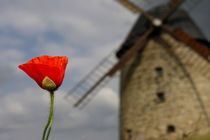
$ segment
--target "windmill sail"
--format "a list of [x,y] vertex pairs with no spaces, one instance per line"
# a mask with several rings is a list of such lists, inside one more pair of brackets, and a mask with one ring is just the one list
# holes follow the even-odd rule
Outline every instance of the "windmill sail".
[[[71,90],[68,93],[66,98],[69,99],[73,99],[74,103],[75,101],[75,106],[77,106],[85,99],[86,99],[81,106],[81,107],[86,105],[93,96],[109,81],[110,77],[107,76],[107,71],[108,73],[109,69],[113,67],[113,66],[117,61],[116,57],[115,56],[115,51],[113,51],[106,57],[86,76]],[[88,95],[91,93],[91,96]]]
[[187,43],[185,44],[187,45],[193,50],[199,54],[201,56],[208,62],[210,61],[210,53],[209,49],[205,46],[204,46],[197,41],[192,38],[187,34],[180,29],[176,29],[174,32],[174,36],[175,34],[177,38],[183,42]]
[[142,38],[124,55],[119,61],[116,61],[115,53],[113,53],[113,52],[109,55],[96,66],[93,70],[70,91],[66,98],[70,98],[76,101],[77,102],[73,105],[76,107],[80,106],[82,109],[92,98],[111,78],[116,72],[124,66],[126,62],[136,54],[139,50],[143,48],[144,44],[146,43],[145,41],[153,30],[153,28],[149,29]]
[[[112,52],[111,55],[106,57],[99,65],[82,80],[72,89],[67,96],[67,97],[73,99],[77,102],[73,105],[76,107],[81,106],[79,107],[84,107],[92,98],[109,80],[116,72],[120,69],[138,52],[143,48],[150,34],[154,31],[154,27],[150,27],[140,39],[136,42],[134,46],[130,49],[122,56],[118,62],[112,62],[113,54]],[[173,7],[171,7],[167,13],[161,18],[163,21],[167,19],[182,3],[185,0],[179,0],[175,2],[177,3],[173,3]],[[145,17],[150,16],[150,15],[145,12],[139,8],[137,10],[140,12],[144,13]],[[109,63],[109,66],[107,67],[106,63]],[[101,73],[100,70],[104,70]],[[151,18],[153,21],[152,16]],[[68,95],[72,95],[70,96],[68,96]]]
[[145,11],[146,11],[155,7],[159,5],[169,5],[169,7],[173,7],[173,5],[177,3],[179,1],[184,1],[184,3],[183,8],[188,11],[192,11],[202,0],[115,0],[131,11],[135,13],[139,13],[138,10],[138,8],[140,8],[144,10]]

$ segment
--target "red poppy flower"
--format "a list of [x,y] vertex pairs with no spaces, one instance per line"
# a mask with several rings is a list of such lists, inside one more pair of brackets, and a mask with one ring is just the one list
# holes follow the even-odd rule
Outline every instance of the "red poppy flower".
[[53,57],[49,56],[42,56],[34,58],[33,59],[26,63],[18,66],[19,68],[28,74],[31,78],[35,80],[40,87],[47,90],[52,91],[56,90],[62,83],[64,77],[66,66],[68,62],[68,58],[65,56],[57,56]]

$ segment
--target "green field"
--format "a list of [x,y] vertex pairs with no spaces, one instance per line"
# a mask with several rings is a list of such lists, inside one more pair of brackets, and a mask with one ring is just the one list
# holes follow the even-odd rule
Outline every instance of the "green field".
[[178,140],[210,140],[210,134],[206,134],[208,135],[198,136],[192,137],[181,139]]

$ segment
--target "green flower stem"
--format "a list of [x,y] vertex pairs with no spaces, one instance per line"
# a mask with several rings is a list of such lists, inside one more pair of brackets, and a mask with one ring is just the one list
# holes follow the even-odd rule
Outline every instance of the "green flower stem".
[[50,122],[50,125],[48,131],[46,140],[48,140],[50,133],[53,121],[53,115]]
[[[48,140],[48,138],[50,134],[51,129],[53,121],[53,113],[54,99],[54,93],[52,90],[50,93],[51,102],[50,103],[50,111],[48,119],[48,121],[43,132],[42,140],[45,140],[46,131],[47,133],[47,135],[46,140]],[[48,129],[48,133],[47,131]]]

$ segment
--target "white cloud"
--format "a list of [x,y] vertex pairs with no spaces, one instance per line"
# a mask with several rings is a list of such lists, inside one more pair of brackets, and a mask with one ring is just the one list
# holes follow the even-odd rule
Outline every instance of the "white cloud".
[[[103,89],[89,105],[83,110],[79,110],[71,107],[71,103],[64,99],[64,92],[60,91],[55,93],[55,119],[52,140],[54,136],[57,139],[61,139],[57,136],[61,136],[66,131],[65,135],[72,136],[79,140],[80,136],[73,133],[71,130],[80,131],[88,128],[87,132],[95,132],[89,135],[96,139],[98,138],[94,137],[94,133],[108,133],[106,128],[110,128],[109,133],[112,133],[112,129],[117,127],[118,102],[118,98],[116,94],[110,89]],[[49,96],[47,92],[38,88],[27,88],[22,91],[11,93],[0,98],[0,104],[1,108],[0,113],[0,122],[1,126],[5,129],[9,129],[10,131],[9,135],[17,139],[21,139],[20,135],[23,135],[25,138],[30,137],[31,140],[36,140],[40,134],[43,127],[47,118],[49,106]],[[32,126],[35,133],[31,134],[31,133],[27,134],[25,130],[30,130]],[[2,135],[0,132],[0,138]],[[67,138],[62,140],[67,140]],[[100,128],[100,130],[96,129]],[[18,131],[23,130],[25,131]]]
[[[58,130],[67,131],[82,131],[86,130],[87,131],[83,133],[93,132],[87,135],[91,136],[95,139],[99,138],[97,137],[93,137],[95,134],[100,134],[106,133],[108,128],[110,129],[109,132],[113,131],[113,129],[117,128],[118,122],[117,118],[118,114],[118,106],[119,100],[117,94],[112,91],[111,89],[107,88],[101,90],[91,102],[83,110],[73,109],[67,105],[70,103],[63,101],[63,97],[58,94],[60,93],[57,94],[56,99],[56,113],[59,114],[68,114],[68,118],[64,115],[59,117],[57,121],[57,124],[55,128],[55,133],[60,131]],[[75,138],[79,140],[79,137]],[[68,119],[65,121],[63,120]],[[108,137],[107,135],[106,140]],[[72,136],[72,134],[69,135]],[[117,139],[117,137],[114,138]],[[103,139],[102,137],[101,140]]]
[[111,108],[112,108],[116,109],[118,106],[119,100],[117,94],[112,90],[108,88],[103,88],[98,94],[94,101],[90,105],[91,109],[93,107],[97,107],[95,106],[99,107],[98,105],[102,106],[100,107],[109,106]]
[[2,64],[6,64],[12,67],[19,63],[21,59],[22,60],[23,59],[25,55],[24,52],[21,51],[17,49],[12,48],[14,49],[8,49],[2,48],[0,52],[0,63]]
[[29,11],[28,11],[21,9],[15,8],[13,9],[9,9],[0,13],[0,27],[2,28],[6,28],[8,27],[13,29],[18,32],[20,32],[24,34],[30,34],[39,32],[43,32],[46,28],[46,24],[44,19],[41,18],[44,18],[34,13],[32,13]]
[[[105,1],[99,0],[97,1],[93,0],[88,2],[88,4],[83,4],[87,2],[83,0],[75,0],[71,1],[65,0],[59,1],[49,1],[51,0],[44,1],[36,0],[38,1],[28,0],[29,1],[21,0],[15,0],[15,5],[11,3],[10,4],[6,3],[8,7],[0,13],[0,27],[8,27],[12,28],[21,33],[26,34],[39,34],[44,32],[48,30],[54,30],[63,34],[66,38],[73,37],[76,39],[83,37],[88,38],[92,37],[92,39],[99,36],[103,35],[103,33],[113,35],[113,30],[121,32],[122,26],[129,26],[133,23],[129,21],[131,21],[136,18],[127,11],[117,3],[112,0]],[[128,25],[124,24],[130,22]],[[123,20],[125,22],[119,22]],[[0,6],[3,7],[4,5]]]
[[20,114],[24,112],[24,108],[22,104],[20,102],[12,101],[6,101],[7,106],[6,109],[7,110],[12,114],[10,115],[16,114]]
[[[104,0],[93,0],[87,2],[84,0],[59,0],[61,1],[53,0],[15,0],[13,3],[0,1],[0,28],[4,31],[0,36],[0,45],[13,46],[9,48],[7,47],[0,47],[0,62],[1,66],[0,73],[0,84],[6,84],[8,89],[3,88],[0,92],[0,135],[1,139],[7,140],[11,139],[34,140],[40,139],[43,128],[46,122],[49,111],[49,95],[44,91],[38,88],[35,82],[30,79],[22,72],[17,67],[18,65],[27,62],[29,57],[37,55],[65,55],[69,57],[69,63],[66,75],[66,82],[56,94],[55,101],[55,120],[51,137],[52,140],[69,140],[69,137],[74,140],[80,140],[84,138],[88,140],[98,140],[117,139],[118,129],[118,97],[113,88],[107,88],[102,90],[84,110],[79,110],[72,108],[71,104],[63,99],[64,93],[60,90],[63,88],[69,88],[69,84],[79,80],[93,68],[100,60],[121,43],[136,18],[136,17],[112,0],[102,1]],[[50,37],[51,33],[57,34],[62,39],[57,42],[56,37]],[[11,82],[20,75],[21,74],[25,76],[19,81]],[[33,82],[32,88],[24,88]],[[69,80],[69,72],[74,79]],[[29,46],[37,46],[33,48]]]

